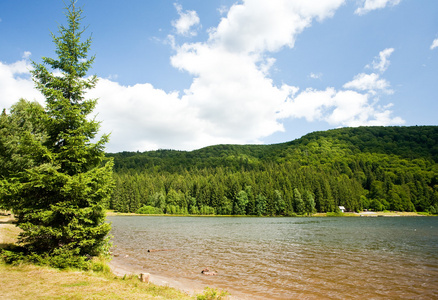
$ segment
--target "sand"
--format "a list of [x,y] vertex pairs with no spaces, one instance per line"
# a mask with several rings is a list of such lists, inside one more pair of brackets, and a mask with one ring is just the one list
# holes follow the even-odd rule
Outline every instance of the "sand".
[[176,276],[173,278],[151,273],[147,270],[136,268],[130,267],[132,266],[125,265],[118,260],[115,256],[112,261],[109,263],[112,273],[117,276],[122,277],[126,275],[136,275],[138,276],[142,273],[150,273],[149,283],[150,282],[156,285],[172,287],[184,292],[189,295],[194,296],[197,294],[201,294],[204,290],[205,286],[195,282],[181,278],[179,278]]

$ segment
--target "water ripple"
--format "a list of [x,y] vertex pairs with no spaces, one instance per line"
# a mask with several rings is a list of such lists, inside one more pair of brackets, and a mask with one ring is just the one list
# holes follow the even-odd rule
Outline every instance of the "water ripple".
[[[143,270],[171,277],[179,277],[209,286],[227,289],[234,295],[256,299],[322,299],[434,299],[438,298],[438,218],[375,218],[203,218],[145,217],[118,217],[111,217],[114,248],[118,261],[135,270]],[[218,276],[204,276],[199,272],[206,266],[218,272]],[[148,253],[146,249],[172,249],[177,250]]]

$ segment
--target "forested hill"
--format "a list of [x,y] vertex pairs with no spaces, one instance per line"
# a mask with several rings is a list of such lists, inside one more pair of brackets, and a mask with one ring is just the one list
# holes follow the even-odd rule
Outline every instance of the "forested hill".
[[438,126],[416,126],[412,127],[371,127],[345,128],[311,133],[291,142],[269,145],[216,145],[192,151],[163,150],[144,152],[125,152],[107,155],[114,158],[117,185],[111,207],[121,211],[135,211],[145,205],[170,213],[203,212],[222,214],[290,215],[312,212],[312,200],[317,211],[335,211],[340,204],[350,210],[358,210],[366,208],[412,211],[434,210],[438,205]]
[[138,171],[142,171],[153,168],[173,172],[183,169],[220,167],[238,167],[252,165],[252,166],[266,162],[284,160],[284,158],[302,160],[302,155],[323,153],[327,156],[334,156],[345,152],[349,154],[368,153],[375,153],[393,155],[409,159],[421,158],[438,162],[438,126],[416,126],[414,127],[373,127],[343,128],[311,133],[291,142],[269,145],[215,145],[192,151],[162,150],[143,152],[124,152],[106,155],[115,158],[115,170],[132,169]]

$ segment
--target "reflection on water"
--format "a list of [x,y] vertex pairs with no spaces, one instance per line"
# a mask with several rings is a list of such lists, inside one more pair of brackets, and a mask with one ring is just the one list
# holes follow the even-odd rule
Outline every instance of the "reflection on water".
[[[230,291],[235,296],[251,299],[337,299],[341,298],[356,299],[438,299],[438,217],[357,218],[241,218],[114,216],[108,218],[112,225],[114,253],[118,255],[117,260],[134,270],[144,270],[154,274],[185,279],[204,286],[212,286]],[[218,272],[218,276],[205,276],[200,273],[206,266]],[[175,249],[177,251],[147,252],[148,249]]]

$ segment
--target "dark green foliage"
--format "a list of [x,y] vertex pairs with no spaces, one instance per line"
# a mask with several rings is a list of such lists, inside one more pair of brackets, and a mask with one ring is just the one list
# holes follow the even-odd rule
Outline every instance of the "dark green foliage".
[[45,154],[45,150],[42,144],[47,138],[44,127],[44,121],[45,117],[43,107],[36,102],[28,102],[21,98],[16,104],[11,107],[9,116],[4,109],[0,117],[0,178],[6,178],[24,169],[33,167],[39,163],[38,157]]
[[[7,145],[2,138],[0,145],[8,150],[0,160],[6,167],[1,173],[0,199],[3,206],[13,209],[17,217],[17,225],[23,230],[19,238],[28,255],[35,255],[57,267],[80,267],[88,256],[100,255],[108,246],[107,235],[111,226],[105,222],[105,208],[109,203],[113,182],[112,172],[113,162],[105,158],[104,147],[109,137],[105,135],[93,143],[99,127],[99,123],[88,118],[96,104],[96,99],[88,100],[84,98],[86,91],[94,87],[97,81],[97,77],[84,78],[94,59],[86,59],[91,40],[81,41],[82,30],[80,26],[82,10],[75,7],[75,0],[67,7],[67,27],[59,26],[60,37],[52,36],[56,47],[57,59],[43,58],[43,64],[33,63],[34,69],[32,73],[37,89],[46,97],[46,106],[44,110],[36,104],[21,101],[14,106],[10,115],[3,114],[0,129],[7,127],[12,140]],[[11,158],[18,164],[7,166],[6,161]]]
[[174,203],[175,193],[179,195],[179,209],[186,207],[190,213],[198,214],[201,208],[207,206],[215,209],[217,214],[280,215],[310,214],[316,212],[336,212],[339,205],[350,211],[359,211],[363,209],[386,210],[395,209],[405,211],[432,211],[438,202],[438,126],[411,127],[372,127],[346,128],[312,133],[292,142],[273,145],[224,145],[212,146],[190,152],[166,150],[146,152],[107,154],[115,159],[115,176],[117,187],[111,205],[115,210],[135,212],[131,207],[146,204],[158,207],[150,198],[158,193],[161,197],[160,207],[165,203]]
[[19,265],[23,263],[30,263],[38,265],[47,265],[61,269],[72,269],[91,270],[97,272],[103,272],[109,269],[102,258],[95,260],[85,256],[81,256],[76,253],[77,250],[69,251],[63,248],[56,249],[51,253],[36,253],[28,252],[24,249],[17,248],[13,250],[0,249],[0,260],[13,265]]

